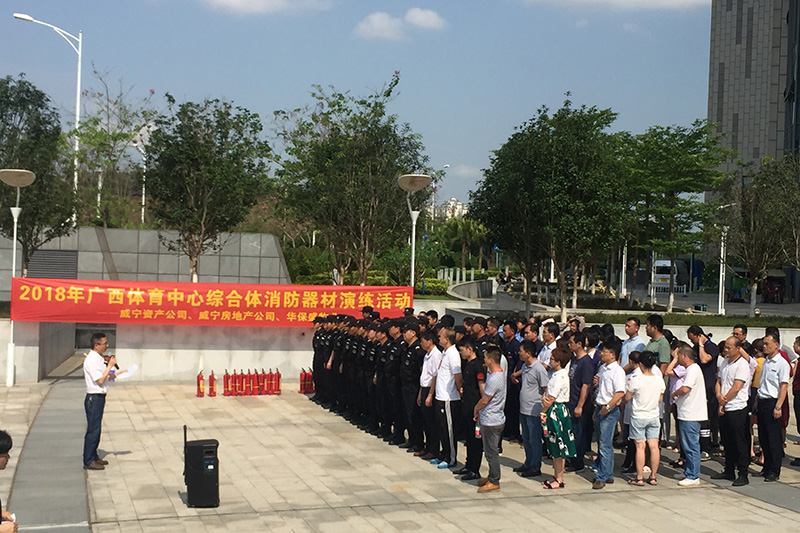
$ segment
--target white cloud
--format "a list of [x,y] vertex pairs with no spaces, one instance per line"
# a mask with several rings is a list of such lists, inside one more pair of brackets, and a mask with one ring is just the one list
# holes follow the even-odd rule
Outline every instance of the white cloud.
[[203,0],[211,7],[230,12],[247,14],[264,13],[272,13],[292,11],[311,10],[324,10],[331,7],[331,0]]
[[405,15],[405,20],[407,23],[420,28],[436,30],[443,29],[446,25],[445,21],[436,11],[418,8],[410,8]]
[[522,0],[526,3],[550,3],[560,5],[568,5],[584,7],[589,6],[596,6],[602,8],[611,8],[636,10],[651,9],[684,9],[710,5],[712,0]]
[[635,36],[651,38],[653,34],[648,30],[634,23],[623,23],[622,27],[624,31],[631,34]]
[[457,165],[450,169],[449,173],[454,176],[460,178],[471,178],[476,179],[482,177],[482,172],[479,168],[467,165]]
[[410,8],[403,18],[395,17],[385,12],[374,12],[370,14],[355,27],[354,34],[359,37],[366,39],[383,39],[399,41],[405,39],[408,31],[415,28],[426,30],[440,30],[446,26],[446,22],[436,11],[417,8]]
[[374,12],[369,15],[357,25],[354,31],[355,35],[367,39],[375,39],[402,40],[405,35],[405,25],[403,20],[392,16],[384,12]]

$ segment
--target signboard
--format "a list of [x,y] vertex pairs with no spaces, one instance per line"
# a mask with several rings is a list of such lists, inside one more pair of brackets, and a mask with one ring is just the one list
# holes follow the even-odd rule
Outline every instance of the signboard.
[[308,327],[314,318],[331,314],[347,314],[360,317],[362,306],[370,305],[384,317],[402,316],[404,308],[412,306],[412,287],[288,285],[156,282],[14,278],[12,282],[11,318],[15,321],[100,323],[128,323],[161,325],[271,327]]

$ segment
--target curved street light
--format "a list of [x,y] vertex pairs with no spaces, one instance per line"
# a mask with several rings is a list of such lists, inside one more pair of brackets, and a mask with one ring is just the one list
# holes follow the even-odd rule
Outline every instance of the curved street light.
[[407,174],[398,177],[398,186],[407,192],[407,203],[412,222],[412,231],[411,242],[412,246],[411,263],[411,274],[410,278],[412,290],[412,295],[415,285],[415,256],[416,224],[420,212],[413,210],[410,201],[411,193],[419,191],[425,188],[431,183],[432,179],[430,176],[422,174]]
[[[19,205],[20,197],[20,188],[26,187],[32,183],[35,179],[35,174],[29,170],[11,169],[2,169],[0,172],[0,181],[17,188],[16,207],[10,207],[13,219],[12,264],[11,270],[12,284],[16,273],[16,262],[17,240],[18,219],[21,212]],[[7,364],[6,383],[7,387],[13,387],[15,380],[15,355],[14,332],[14,322],[10,319],[10,326],[9,341],[7,347]]]
[[82,55],[82,31],[79,31],[77,37],[62,29],[54,25],[38,20],[27,14],[19,13],[14,13],[13,17],[19,20],[36,23],[52,29],[67,41],[67,42],[77,54],[78,58],[77,69],[77,82],[75,112],[75,125],[76,133],[74,141],[74,189],[77,193],[78,185],[78,163],[79,137],[77,132],[80,122],[81,73]]

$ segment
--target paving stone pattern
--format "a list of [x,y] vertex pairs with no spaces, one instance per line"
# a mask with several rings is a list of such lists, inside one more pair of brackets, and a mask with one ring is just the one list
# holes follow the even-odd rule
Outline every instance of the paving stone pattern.
[[[698,487],[681,489],[671,477],[673,469],[662,467],[659,487],[629,487],[621,478],[601,491],[591,491],[590,475],[567,474],[565,490],[545,491],[539,479],[523,479],[510,471],[524,455],[518,444],[505,443],[500,492],[478,495],[475,482],[460,482],[447,470],[441,470],[354,428],[345,420],[318,407],[296,392],[297,383],[287,383],[281,397],[195,398],[193,383],[118,383],[109,391],[100,450],[111,463],[104,471],[85,472],[89,528],[94,532],[315,531],[326,532],[439,530],[444,531],[536,531],[619,531],[629,529],[649,531],[727,531],[796,531],[799,516],[800,472],[787,466],[779,483],[766,484],[754,476],[750,486],[738,491],[708,481],[708,475],[719,470],[717,462],[703,462],[703,483]],[[183,424],[190,426],[189,439],[219,439],[220,507],[212,509],[187,508],[182,472]],[[1,422],[22,432],[47,386],[34,386],[25,393],[13,389],[4,393],[7,405],[0,406]],[[71,406],[82,416],[82,389],[64,380],[53,387],[63,387],[71,399],[50,394],[47,399]],[[80,448],[68,460],[80,465]],[[789,445],[788,453],[797,455],[800,446]],[[24,460],[48,461],[26,454]],[[465,448],[459,445],[459,459],[464,459]],[[0,478],[8,483],[8,470]],[[60,424],[51,417],[47,424]],[[85,487],[75,486],[78,495]],[[552,472],[548,462],[543,471]]]

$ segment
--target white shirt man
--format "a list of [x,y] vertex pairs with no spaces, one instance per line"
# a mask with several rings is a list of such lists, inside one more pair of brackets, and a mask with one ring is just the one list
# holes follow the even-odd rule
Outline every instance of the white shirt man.
[[444,328],[439,331],[440,344],[444,350],[441,362],[434,375],[434,381],[436,414],[439,422],[441,445],[442,449],[439,457],[430,461],[437,464],[440,469],[456,466],[457,444],[454,425],[456,418],[461,412],[461,399],[459,391],[461,387],[462,378],[461,371],[461,358],[455,346],[455,331],[451,328]]
[[[725,358],[720,366],[715,386],[715,391],[719,406],[720,435],[725,451],[725,466],[723,472],[712,475],[716,479],[726,479],[734,482],[734,486],[742,486],[748,484],[748,470],[750,459],[750,438],[748,420],[748,402],[751,376],[750,365],[741,355],[736,337],[731,336],[726,339],[724,353]],[[734,472],[738,468],[739,478],[736,478]]]
[[100,439],[102,421],[109,378],[113,379],[112,371],[116,363],[115,356],[111,356],[107,364],[102,356],[108,348],[108,341],[105,335],[101,333],[94,333],[91,338],[92,348],[84,362],[83,368],[87,392],[84,403],[87,420],[87,427],[85,435],[83,457],[84,469],[91,470],[104,470],[104,465],[109,464],[98,456],[97,451]]

